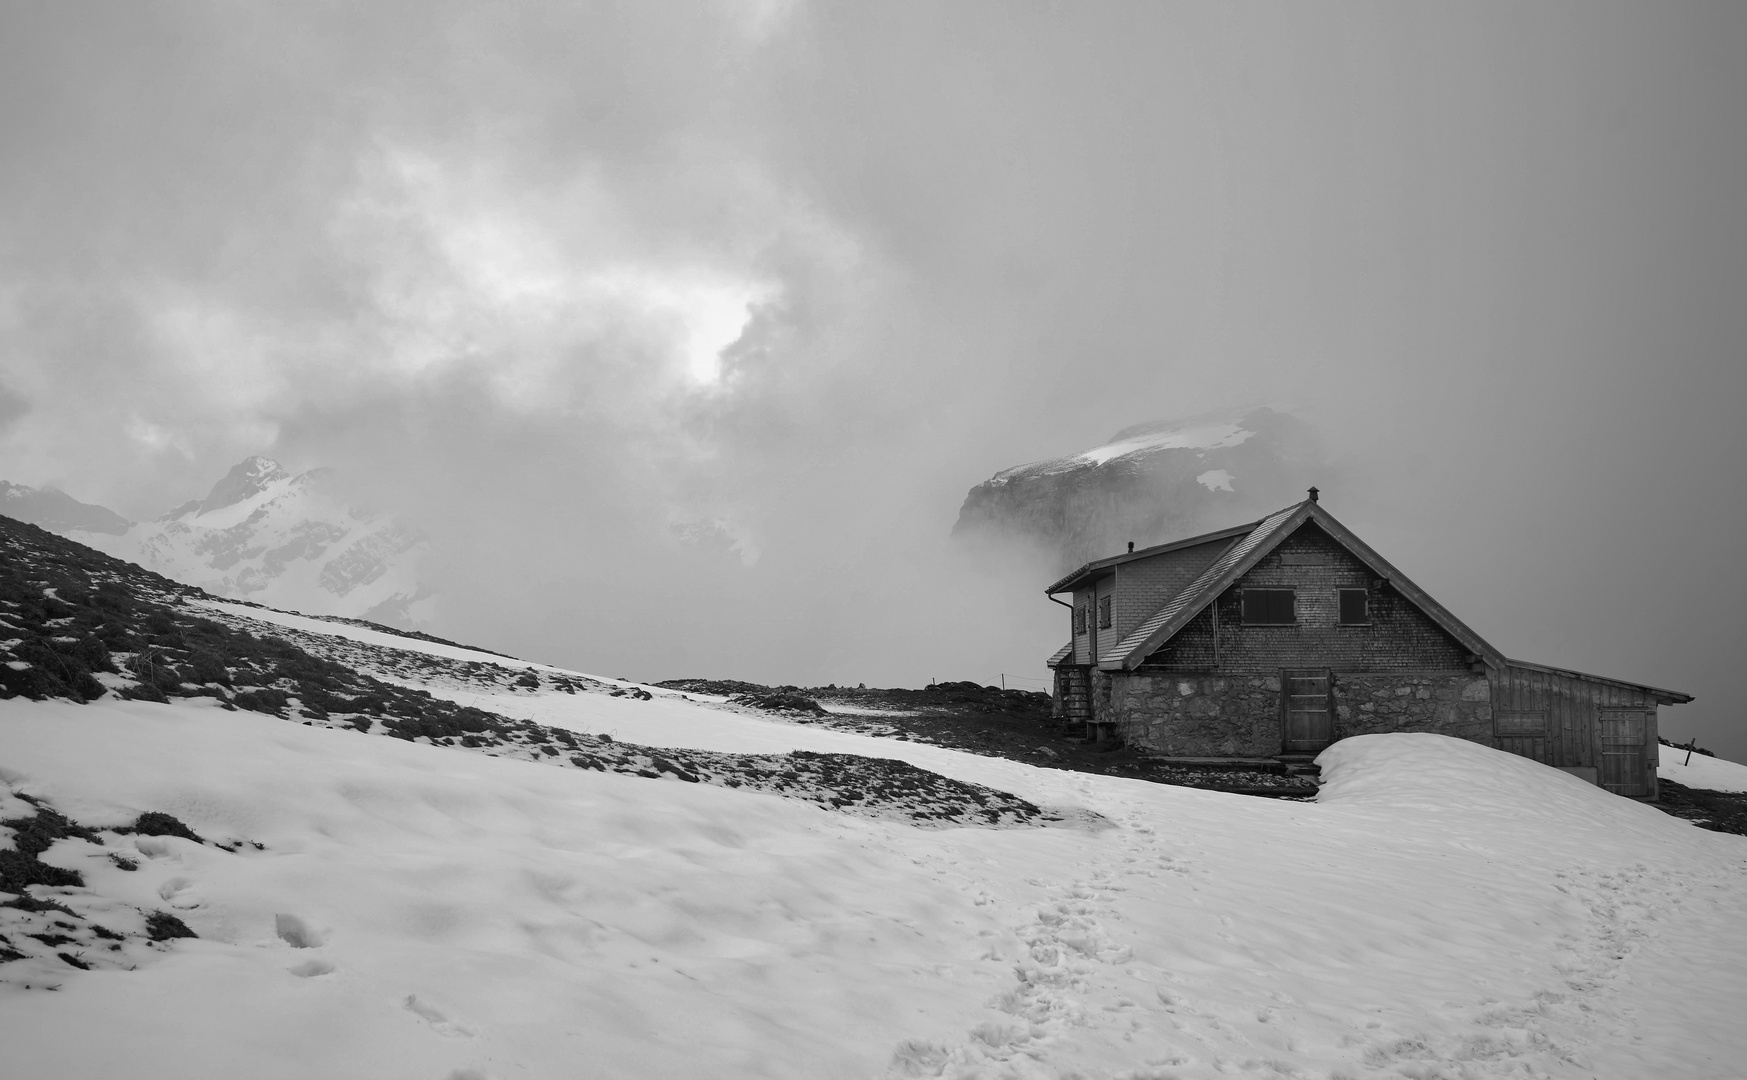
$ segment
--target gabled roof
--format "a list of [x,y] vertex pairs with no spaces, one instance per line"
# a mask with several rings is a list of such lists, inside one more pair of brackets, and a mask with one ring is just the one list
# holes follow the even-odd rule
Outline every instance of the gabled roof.
[[[1312,499],[1285,508],[1247,528],[1247,532],[1172,599],[1117,644],[1098,664],[1104,670],[1132,670],[1163,643],[1178,633],[1209,604],[1303,524],[1312,521],[1470,651],[1493,665],[1503,666],[1504,656],[1334,519]],[[1218,534],[1194,539],[1203,543]]]
[[1245,535],[1253,531],[1260,522],[1254,522],[1192,537],[1089,562],[1069,574],[1046,589],[1046,595],[1053,595],[1108,576],[1117,565],[1215,541]]

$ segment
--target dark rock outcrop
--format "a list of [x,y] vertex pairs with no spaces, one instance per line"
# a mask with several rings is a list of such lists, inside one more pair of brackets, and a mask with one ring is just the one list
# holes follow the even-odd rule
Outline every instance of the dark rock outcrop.
[[1301,418],[1265,407],[1238,414],[1136,425],[1116,433],[1108,444],[1075,455],[1009,468],[970,490],[953,531],[956,537],[1031,545],[1047,553],[1062,571],[1122,551],[1129,540],[1141,547],[1237,524],[1302,498],[1308,484],[1330,482],[1315,429]]

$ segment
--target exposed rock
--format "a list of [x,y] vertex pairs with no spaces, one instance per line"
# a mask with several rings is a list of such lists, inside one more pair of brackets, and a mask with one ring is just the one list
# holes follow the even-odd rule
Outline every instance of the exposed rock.
[[956,537],[1028,542],[1055,556],[1062,571],[1121,551],[1129,540],[1142,547],[1237,523],[1303,497],[1305,486],[1329,481],[1315,429],[1300,418],[1264,407],[1233,415],[1143,424],[1118,431],[1107,444],[1075,455],[1010,468],[970,490],[953,531]]

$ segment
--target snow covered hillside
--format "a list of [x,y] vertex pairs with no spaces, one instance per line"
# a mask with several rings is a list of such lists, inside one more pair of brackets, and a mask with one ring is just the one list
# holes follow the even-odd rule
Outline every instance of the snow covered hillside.
[[1660,779],[1677,782],[1691,788],[1725,792],[1747,792],[1747,766],[1715,757],[1685,751],[1678,747],[1665,746],[1660,749],[1657,769]]
[[[787,722],[693,694],[655,690],[440,643],[206,599],[32,534],[15,534],[2,553],[0,616],[15,635],[7,685],[37,692],[0,701],[0,881],[37,874],[1,912],[0,1021],[6,1074],[35,1077],[826,1077],[1203,1078],[1735,1077],[1747,1051],[1747,841],[1695,827],[1527,760],[1436,735],[1362,736],[1323,754],[1324,785],[1314,803],[1257,799],[1054,769]],[[158,934],[170,919],[198,936]],[[905,777],[895,794],[868,779]]]

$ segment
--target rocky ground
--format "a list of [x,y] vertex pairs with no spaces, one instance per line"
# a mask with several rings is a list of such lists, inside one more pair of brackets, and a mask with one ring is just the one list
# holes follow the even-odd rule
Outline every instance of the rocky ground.
[[920,690],[859,687],[774,687],[734,680],[678,679],[654,684],[664,688],[726,697],[735,705],[783,716],[795,722],[930,744],[1049,767],[1142,779],[1162,783],[1280,797],[1313,797],[1315,780],[1270,770],[1191,768],[1169,765],[1130,748],[1111,743],[1098,744],[1085,739],[1082,725],[1063,725],[1051,716],[1050,695],[965,682],[937,683]]
[[1658,785],[1659,795],[1655,806],[1667,813],[1685,819],[1702,828],[1739,835],[1747,835],[1747,793],[1721,792],[1690,788],[1669,780],[1661,780]]

